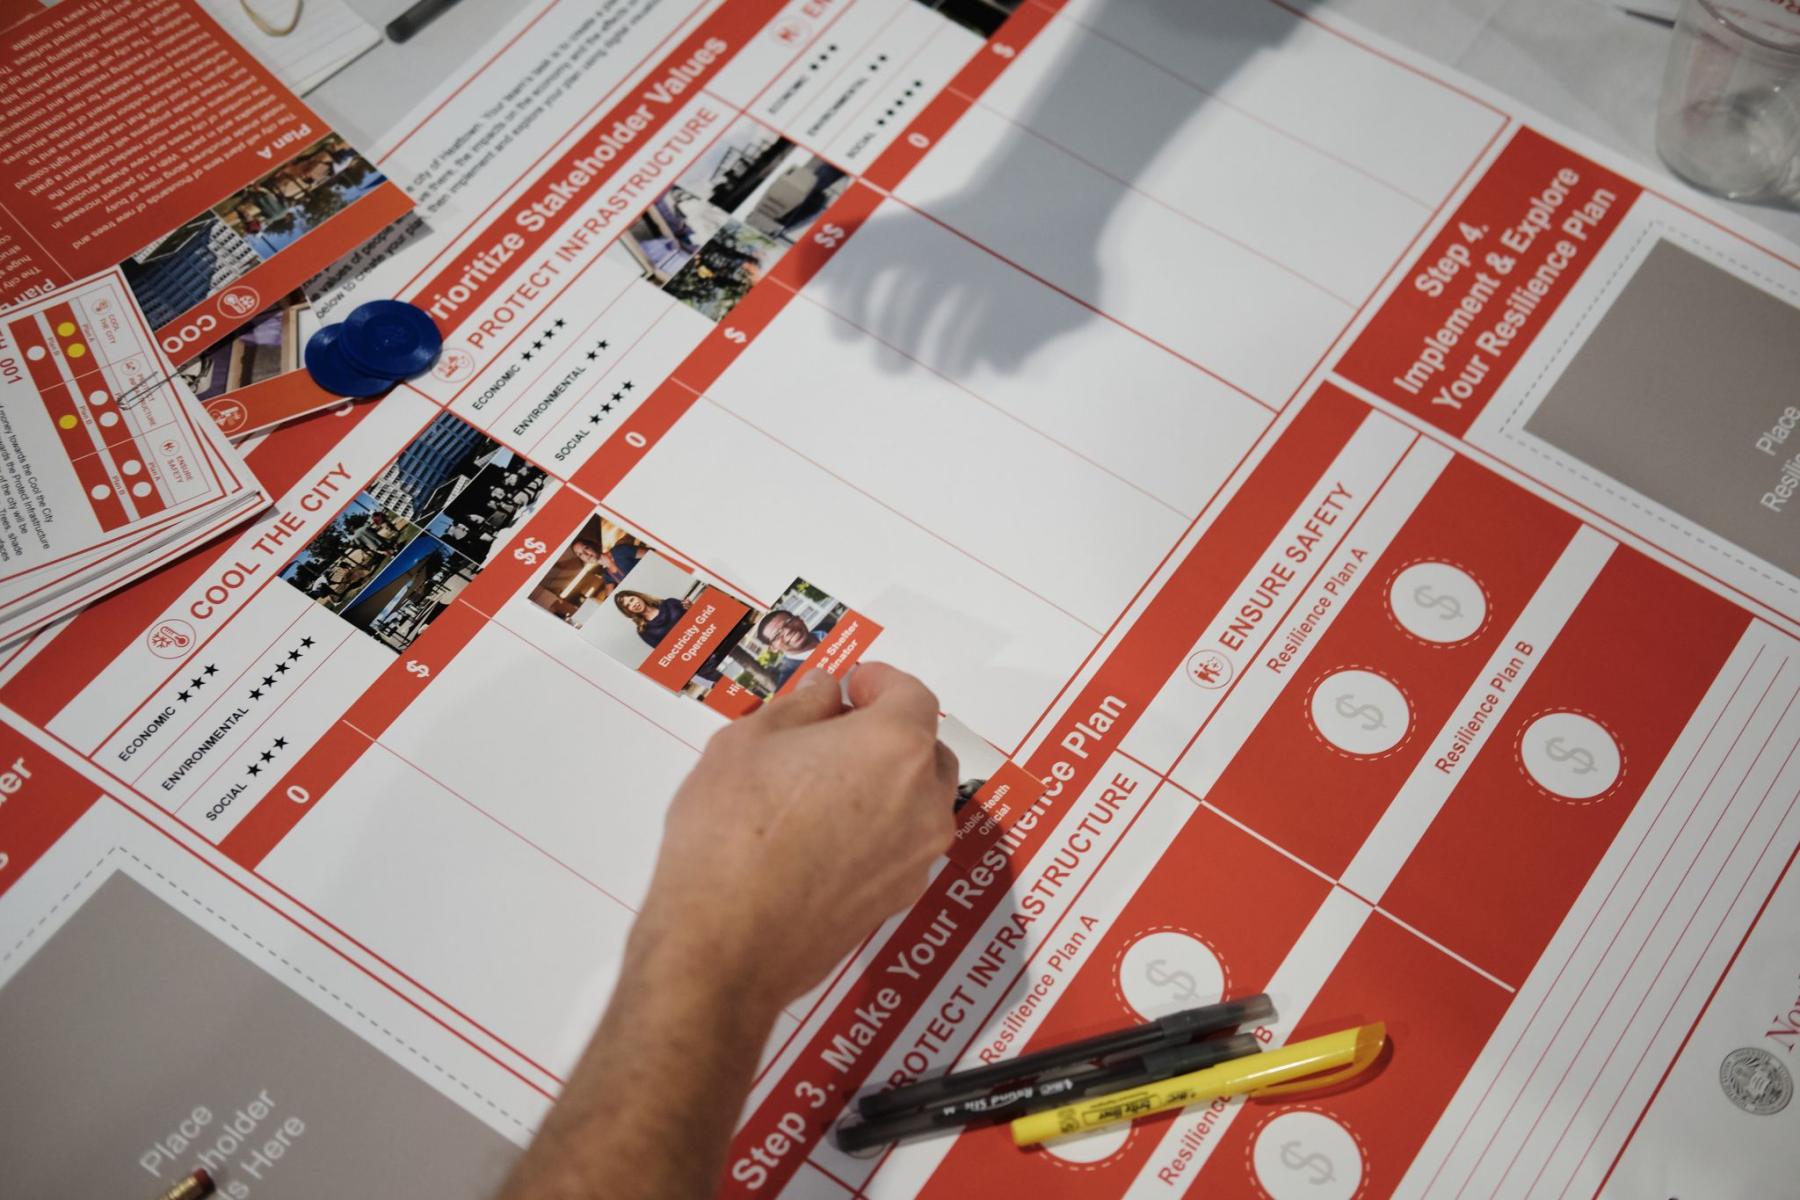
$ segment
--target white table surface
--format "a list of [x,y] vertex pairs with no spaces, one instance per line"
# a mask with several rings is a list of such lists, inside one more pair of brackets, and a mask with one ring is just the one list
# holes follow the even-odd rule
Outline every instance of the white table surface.
[[[1300,0],[1318,10],[1343,14],[1430,58],[1460,70],[1641,163],[1679,194],[1702,195],[1668,172],[1654,153],[1654,112],[1669,40],[1669,29],[1594,0]],[[354,141],[373,144],[518,11],[508,0],[462,0],[404,45],[384,42],[308,95],[308,101]],[[1800,247],[1800,211],[1716,201]],[[406,8],[410,0],[347,0],[350,5],[379,29]]]

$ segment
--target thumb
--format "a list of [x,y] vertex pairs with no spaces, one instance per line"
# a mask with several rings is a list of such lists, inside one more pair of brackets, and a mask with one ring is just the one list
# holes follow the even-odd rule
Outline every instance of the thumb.
[[840,713],[843,707],[838,680],[825,671],[815,669],[802,674],[792,691],[770,701],[755,718],[766,728],[785,728],[815,723]]

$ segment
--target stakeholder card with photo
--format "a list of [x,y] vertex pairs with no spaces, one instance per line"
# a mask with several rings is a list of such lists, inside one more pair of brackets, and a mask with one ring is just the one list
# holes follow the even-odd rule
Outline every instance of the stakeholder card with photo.
[[947,855],[958,865],[969,865],[1008,833],[1043,792],[1042,783],[1013,762],[954,716],[945,715],[941,720],[937,739],[955,754],[958,762],[956,799],[954,805],[956,839]]
[[682,691],[697,680],[708,683],[719,680],[719,655],[734,642],[751,606],[689,572],[686,568],[655,551],[645,551],[603,601],[586,600],[570,619],[588,643],[674,691]]
[[822,670],[839,679],[865,654],[869,645],[882,631],[881,626],[802,578],[794,580],[769,610],[752,621],[743,637],[725,654],[721,667],[725,677],[765,700],[791,689],[806,671]]

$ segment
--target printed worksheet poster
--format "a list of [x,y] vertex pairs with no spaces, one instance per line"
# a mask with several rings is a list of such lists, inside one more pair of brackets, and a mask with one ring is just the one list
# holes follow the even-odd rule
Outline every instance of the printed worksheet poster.
[[[446,337],[438,365],[382,399],[285,424],[246,455],[276,509],[0,660],[0,701],[22,740],[104,793],[83,815],[9,834],[31,791],[0,804],[0,924],[54,957],[0,965],[0,1010],[41,1013],[40,992],[120,938],[250,959],[307,1002],[269,1003],[263,1018],[401,1094],[434,1090],[409,1136],[454,1140],[465,1178],[434,1194],[481,1196],[490,1137],[522,1146],[573,1065],[613,985],[674,789],[715,732],[807,673],[880,657],[929,680],[960,758],[956,840],[922,898],[781,1015],[729,1154],[727,1197],[1361,1197],[1780,1195],[1800,1170],[1794,1094],[1795,850],[1800,844],[1799,255],[1503,99],[1336,20],[1278,0],[601,0],[539,0],[370,158],[419,208],[311,290],[316,320],[378,295],[424,307]],[[1394,1050],[1364,1084],[1291,1103],[1216,1102],[1020,1152],[996,1129],[845,1156],[828,1134],[854,1096],[1260,990],[1275,1000],[1266,1046],[1382,1019]],[[172,897],[201,886],[219,914],[305,947],[336,987],[374,993],[411,1054]],[[198,1101],[222,1117],[261,1101],[258,1130],[316,1117],[310,1078],[248,1060]],[[97,1172],[160,1167],[174,1112],[134,1118]],[[132,885],[87,876],[117,827],[130,833]],[[48,1040],[34,1078],[59,1079],[76,1047]],[[354,1130],[319,1113],[320,1143],[366,1153]]]

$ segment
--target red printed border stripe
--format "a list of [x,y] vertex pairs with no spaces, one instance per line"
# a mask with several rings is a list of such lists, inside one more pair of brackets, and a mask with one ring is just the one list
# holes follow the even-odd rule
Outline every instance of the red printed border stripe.
[[1347,378],[1456,435],[1462,435],[1495,393],[1643,189],[1529,128],[1521,127],[1339,363],[1337,370]]
[[[1024,769],[1046,784],[1042,805],[1051,819],[1038,821],[1016,849],[1012,861],[1025,862],[1048,839],[1101,768],[1234,588],[1367,416],[1369,409],[1334,389],[1326,389],[1305,407],[1208,532],[1196,544],[1069,707],[1063,719]],[[931,929],[938,955],[901,989],[874,973],[858,981],[825,1018],[733,1140],[730,1159],[737,1163],[774,1137],[787,1139],[795,1149],[768,1168],[765,1183],[752,1190],[741,1177],[727,1184],[722,1195],[742,1196],[783,1185],[825,1131],[824,1123],[860,1085],[905,1024],[1006,893],[998,882],[957,903],[953,929],[939,925],[949,908],[949,888],[965,881],[964,871],[946,869],[876,953],[874,962],[891,962]],[[860,1048],[852,1069],[840,1071],[822,1057],[837,1039],[850,1039],[865,1010],[891,988],[895,1010]],[[1100,711],[1114,716],[1105,733],[1089,736],[1081,721]],[[832,1099],[802,1112],[792,1098],[815,1094],[813,1088]]]

